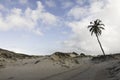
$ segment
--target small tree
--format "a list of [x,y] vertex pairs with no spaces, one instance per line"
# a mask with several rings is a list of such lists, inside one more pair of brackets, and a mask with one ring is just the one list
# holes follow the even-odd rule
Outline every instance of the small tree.
[[104,52],[103,48],[99,39],[99,37],[102,33],[102,30],[106,29],[103,27],[101,27],[106,25],[102,24],[102,21],[100,19],[96,19],[94,22],[90,22],[90,25],[88,25],[89,30],[91,33],[92,36],[94,32],[95,36],[96,35],[98,42],[102,51],[104,56],[105,56],[105,52]]

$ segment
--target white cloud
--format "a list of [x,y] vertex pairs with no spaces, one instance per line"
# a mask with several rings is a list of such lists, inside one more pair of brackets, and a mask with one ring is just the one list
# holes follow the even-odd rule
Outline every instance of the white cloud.
[[46,24],[52,24],[56,22],[56,17],[53,15],[49,13],[44,13],[42,17],[43,19],[43,23]]
[[54,1],[52,0],[46,0],[45,3],[48,7],[55,7],[56,5]]
[[[64,44],[66,46],[68,46],[72,48],[74,47],[79,48],[89,53],[94,53],[101,54],[99,53],[103,54],[102,53],[100,50],[100,48],[95,36],[91,36],[88,29],[87,30],[87,25],[89,25],[89,22],[95,20],[96,18],[101,19],[106,26],[105,27],[106,30],[104,31],[103,32],[102,36],[100,38],[101,42],[106,53],[111,53],[120,52],[120,48],[119,50],[120,44],[119,46],[120,42],[120,34],[119,36],[120,28],[119,29],[120,23],[119,21],[120,17],[120,9],[119,11],[120,4],[119,6],[120,1],[118,0],[107,0],[108,1],[108,3],[105,3],[104,1],[107,1],[105,0],[103,0],[103,2],[102,2],[100,1],[96,1],[92,3],[91,4],[89,8],[87,8],[88,11],[90,11],[85,13],[91,13],[88,16],[83,18],[79,21],[74,21],[66,23],[68,24],[68,25],[72,30],[74,34],[72,35],[71,39],[65,41]],[[75,18],[77,17],[75,16],[74,16]],[[81,13],[80,14],[82,17]],[[86,10],[86,8],[84,9]]]
[[82,18],[86,16],[88,11],[86,8],[83,8],[81,7],[76,6],[74,7],[69,11],[67,15],[68,17],[72,17],[72,18],[77,20]]
[[[70,11],[67,14],[68,17],[71,17],[73,21],[73,19],[78,20],[87,17],[87,16],[90,16],[92,14],[93,15],[94,13],[96,14],[97,13],[100,12],[105,7],[105,3],[106,3],[104,0],[103,1],[93,1],[93,0],[90,0],[88,2],[91,4],[89,7],[88,5],[85,5],[85,3],[84,2],[86,2],[86,0],[77,0],[79,2],[79,4],[81,3],[81,4],[84,3],[84,6],[79,6],[79,5],[77,5],[70,9]],[[82,2],[82,3],[81,2]]]
[[92,3],[89,9],[89,11],[92,13],[90,14],[98,13],[104,8],[106,3],[105,4],[104,0],[103,1],[99,1],[93,2]]
[[28,8],[25,13],[26,13],[26,16],[29,17],[30,16],[31,17],[33,21],[40,20],[42,20],[40,21],[44,23],[42,24],[48,24],[49,25],[56,24],[58,20],[58,17],[46,11],[45,10],[41,3],[40,2],[36,3],[38,4],[38,8],[35,10],[31,10],[33,9]]
[[[45,7],[41,4],[40,0],[38,3],[37,1],[37,8],[35,9],[34,10],[28,7],[27,10],[26,8],[24,12],[22,9],[18,8],[14,8],[9,11],[9,12],[11,12],[4,16],[1,12],[0,19],[0,30],[4,30],[4,31],[12,29],[16,30],[17,29],[22,29],[30,31],[36,33],[34,34],[42,35],[42,33],[40,29],[41,26],[46,25],[50,25],[48,26],[55,24],[57,24],[57,20],[58,18],[52,14],[48,12],[43,8]],[[40,25],[39,28],[36,26]]]

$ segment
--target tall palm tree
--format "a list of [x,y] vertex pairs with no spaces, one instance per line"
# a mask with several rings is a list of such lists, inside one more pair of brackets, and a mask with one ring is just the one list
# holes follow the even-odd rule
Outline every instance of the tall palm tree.
[[98,42],[102,51],[104,56],[105,56],[105,52],[104,52],[103,48],[99,39],[99,37],[102,33],[102,30],[106,29],[103,27],[101,27],[106,25],[102,24],[102,21],[100,19],[96,19],[94,22],[90,22],[90,25],[88,25],[89,30],[91,33],[92,36],[94,32],[95,36],[96,35]]

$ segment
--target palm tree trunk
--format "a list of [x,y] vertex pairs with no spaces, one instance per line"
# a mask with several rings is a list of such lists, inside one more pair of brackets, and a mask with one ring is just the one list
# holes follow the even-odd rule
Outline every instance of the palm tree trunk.
[[97,39],[99,44],[104,56],[105,56],[105,53],[102,47],[101,43],[97,34],[96,35]]

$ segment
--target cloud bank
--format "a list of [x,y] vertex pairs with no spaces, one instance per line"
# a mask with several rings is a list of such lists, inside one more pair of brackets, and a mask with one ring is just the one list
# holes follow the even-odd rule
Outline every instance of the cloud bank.
[[[36,9],[32,9],[29,7],[28,7],[24,10],[20,8],[12,8],[10,9],[6,8],[2,5],[0,5],[0,11],[1,9],[4,10],[6,9],[7,14],[4,15],[4,13],[0,13],[0,30],[3,31],[14,30],[20,29],[29,31],[39,35],[42,35],[43,34],[41,30],[41,27],[44,26],[53,25],[57,23],[58,19],[58,17],[46,11],[44,7],[40,1],[39,2],[38,0]],[[28,0],[22,0],[21,2],[25,3]],[[42,25],[39,25],[40,24]]]
[[[92,38],[88,29],[87,30],[87,25],[89,25],[89,22],[94,20],[97,19],[97,18],[102,20],[105,25],[105,32],[104,30],[101,37],[100,35],[100,39],[104,49],[106,53],[113,53],[120,52],[120,35],[119,36],[120,28],[120,21],[119,23],[120,15],[120,9],[119,11],[120,5],[119,6],[120,1],[118,0],[97,0],[93,2],[92,0],[88,0],[90,1],[89,6],[87,5],[83,7],[84,6],[78,6],[80,5],[75,6],[69,11],[67,15],[73,19],[73,21],[69,21],[65,23],[72,29],[73,34],[70,39],[66,40],[63,42],[64,46],[72,48],[77,48],[88,53],[89,54],[102,54],[98,43],[95,36],[92,36]],[[84,3],[79,3],[82,4]]]

